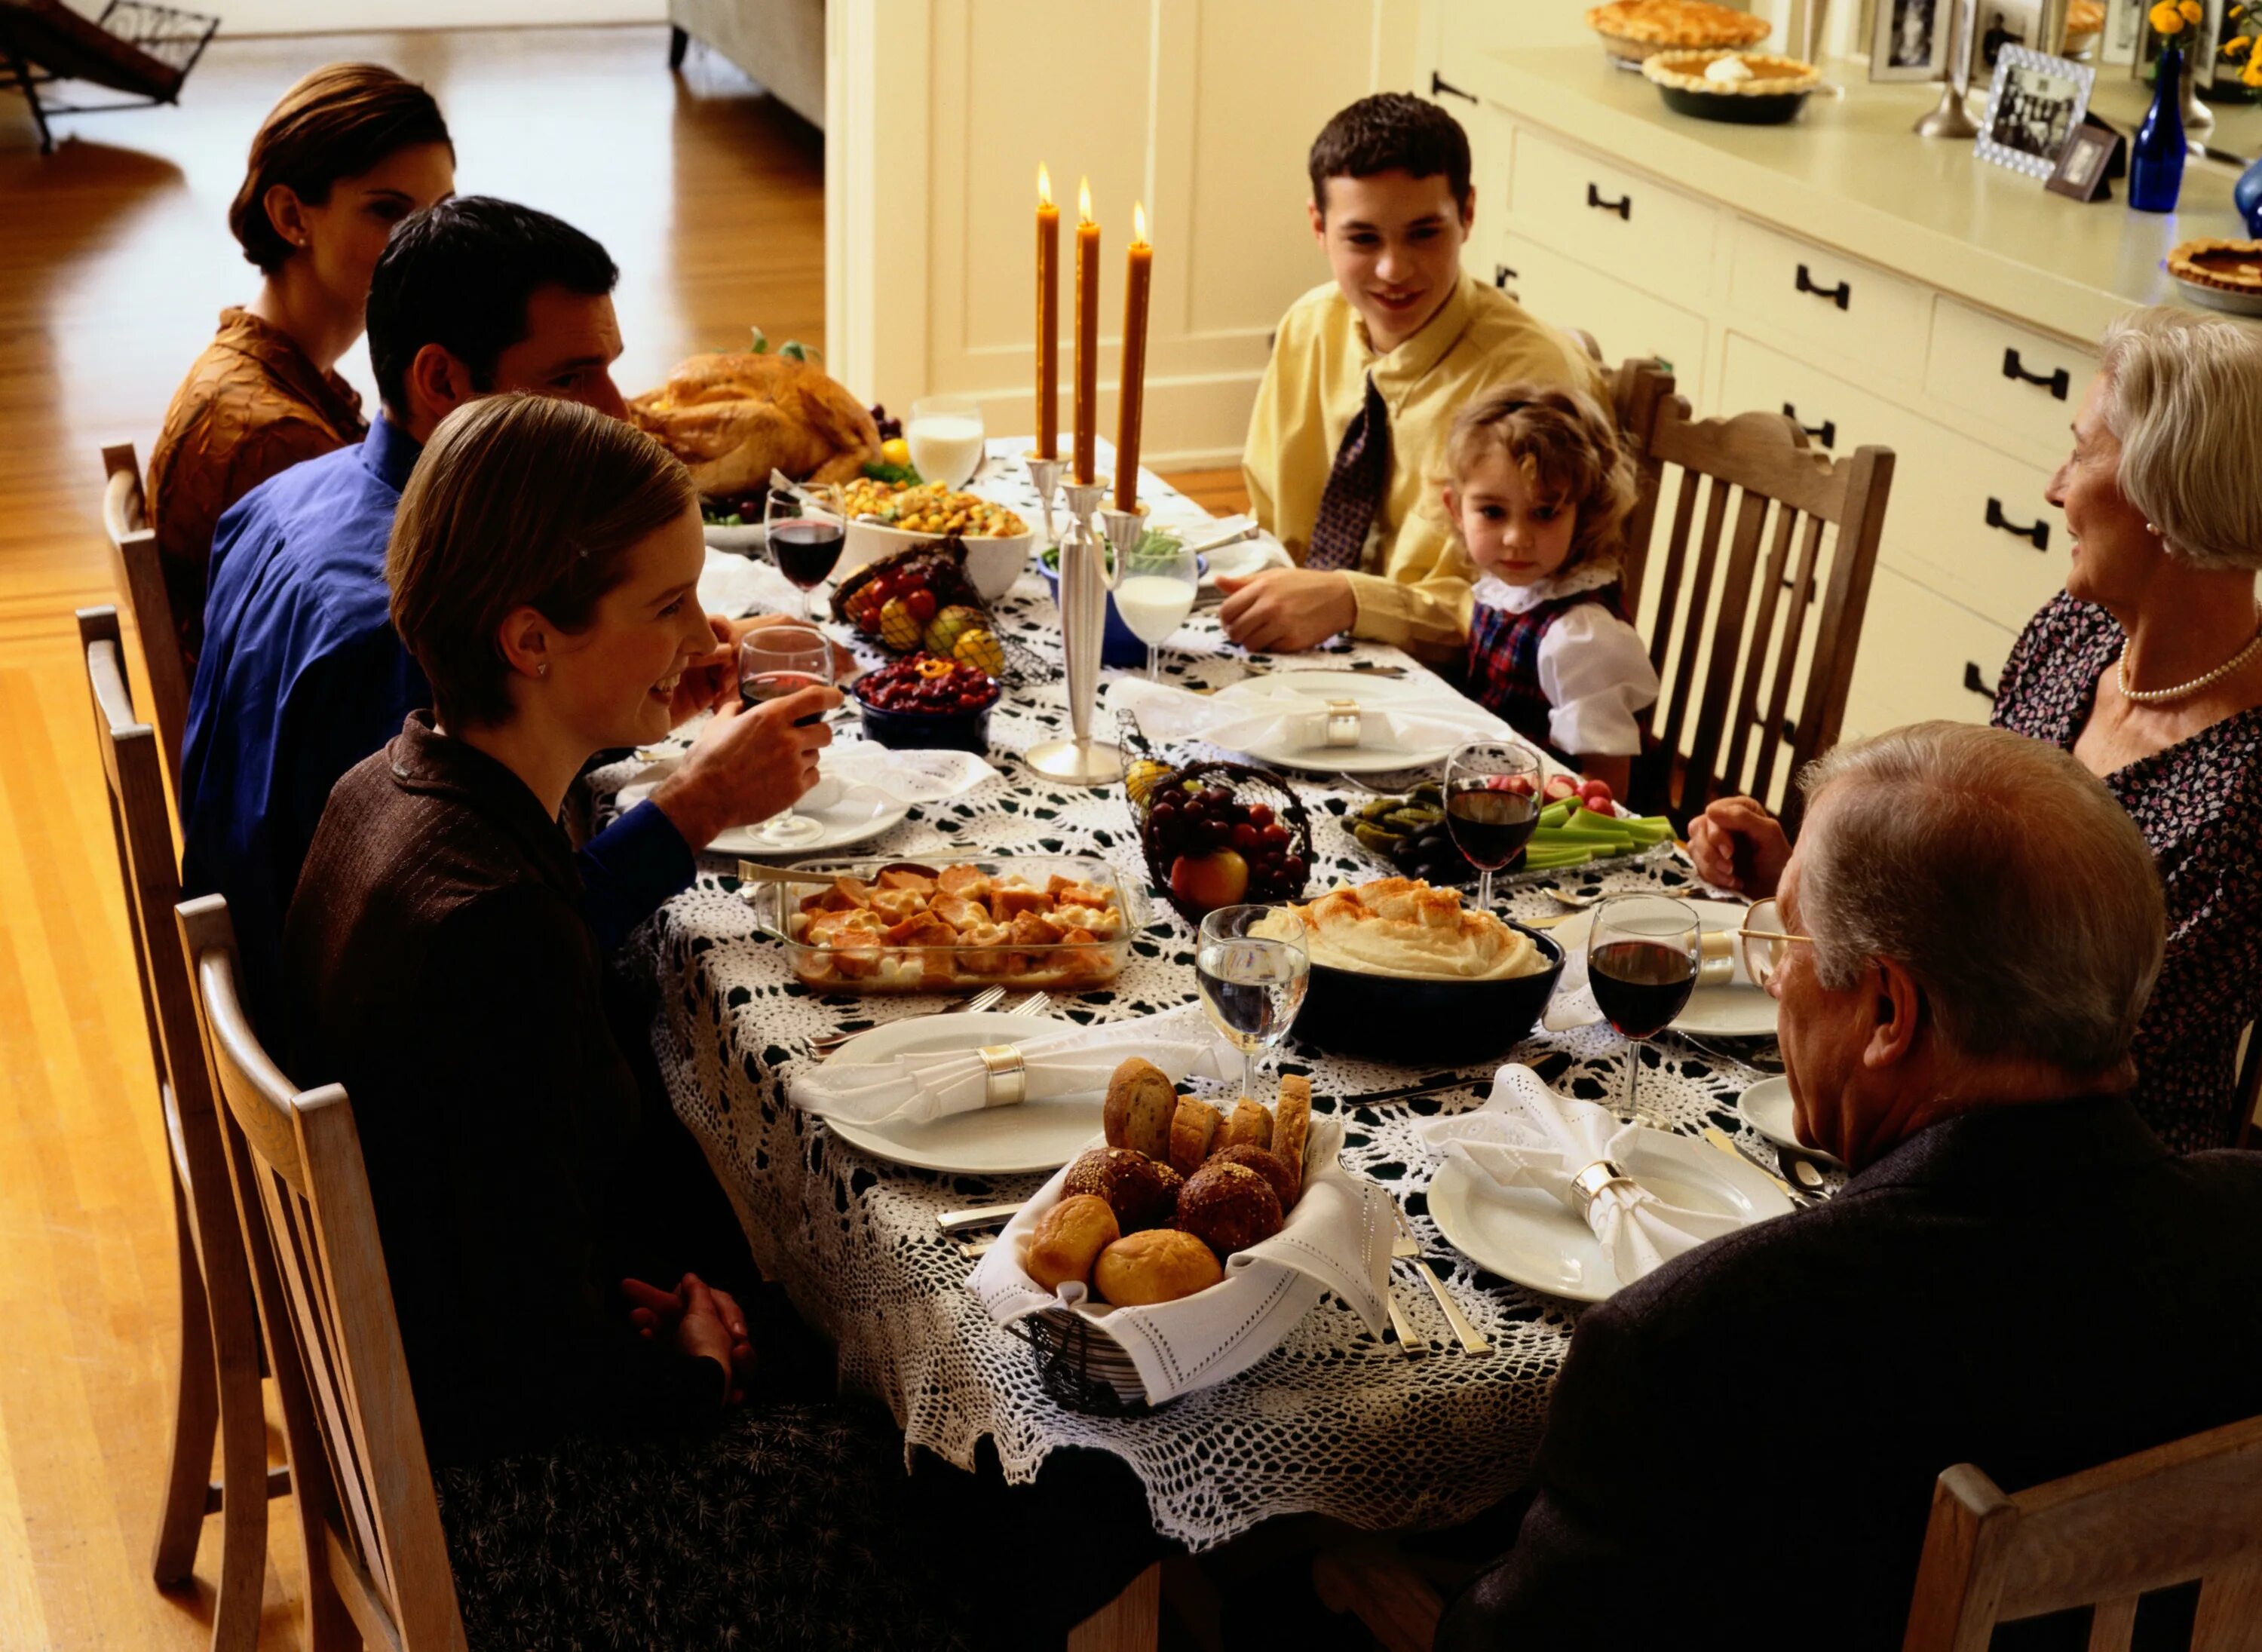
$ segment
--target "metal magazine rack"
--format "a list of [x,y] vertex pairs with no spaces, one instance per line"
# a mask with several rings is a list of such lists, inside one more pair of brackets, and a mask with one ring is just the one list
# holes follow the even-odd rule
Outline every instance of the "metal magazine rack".
[[[219,18],[136,0],[112,0],[97,19],[89,19],[56,0],[0,0],[0,86],[22,91],[38,129],[43,155],[54,148],[49,117],[133,109],[177,102],[179,89],[219,27]],[[61,82],[84,83],[128,95],[119,102],[56,102],[43,97],[40,88]]]

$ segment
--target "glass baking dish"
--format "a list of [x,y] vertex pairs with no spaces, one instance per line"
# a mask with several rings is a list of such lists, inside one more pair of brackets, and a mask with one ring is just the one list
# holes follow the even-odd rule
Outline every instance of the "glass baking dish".
[[[916,862],[898,858],[819,858],[796,862],[791,870],[852,880],[839,898],[820,886],[767,884],[753,887],[749,899],[763,927],[784,947],[793,974],[812,991],[855,993],[974,992],[991,986],[1080,992],[1103,985],[1120,973],[1133,941],[1151,921],[1152,907],[1143,885],[1123,881],[1111,863],[1098,857],[961,852],[929,855]],[[887,932],[904,936],[918,911],[897,902],[888,902],[889,930],[875,934],[860,931],[828,940],[808,939],[814,920],[828,910],[846,912],[859,885],[876,900],[884,891],[882,874],[910,868],[945,876],[966,867],[991,887],[977,899],[996,934],[950,945],[918,936],[890,941]],[[1120,920],[1113,934],[1077,941],[1026,923],[1015,930],[1016,913],[1000,920],[991,896],[1001,884],[1019,892],[1006,906],[1026,908],[1045,920],[1080,909],[1059,905],[1048,892],[1056,879],[1106,893]],[[1034,896],[1047,897],[1043,912],[1034,913]]]

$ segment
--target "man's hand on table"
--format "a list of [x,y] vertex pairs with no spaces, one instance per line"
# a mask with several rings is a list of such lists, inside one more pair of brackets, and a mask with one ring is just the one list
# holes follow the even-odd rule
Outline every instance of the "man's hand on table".
[[645,1340],[667,1342],[687,1357],[713,1360],[722,1370],[724,1404],[739,1403],[758,1361],[742,1311],[730,1294],[710,1287],[695,1273],[685,1273],[674,1291],[666,1291],[638,1279],[623,1279],[622,1292],[630,1303],[630,1323]]
[[1229,639],[1252,652],[1293,653],[1312,648],[1331,636],[1350,630],[1357,619],[1357,604],[1349,577],[1342,572],[1270,567],[1241,579],[1220,578],[1219,588],[1228,595],[1220,611],[1220,620]]
[[1773,897],[1792,848],[1781,824],[1758,800],[1738,795],[1716,801],[1689,825],[1689,842],[1690,857],[1702,878],[1714,886],[1735,891],[1756,899]]
[[[777,625],[806,626],[808,623],[793,615],[770,614],[733,619],[710,615],[708,621],[717,638],[717,648],[686,667],[671,703],[672,726],[678,726],[704,712],[738,699],[737,649],[746,635]],[[832,647],[836,673],[846,678],[858,669],[854,656],[837,641]]]
[[814,686],[748,710],[734,696],[722,703],[675,769],[656,787],[651,797],[695,853],[727,827],[760,821],[789,808],[818,783],[819,751],[833,739],[823,716],[844,702],[838,689]]

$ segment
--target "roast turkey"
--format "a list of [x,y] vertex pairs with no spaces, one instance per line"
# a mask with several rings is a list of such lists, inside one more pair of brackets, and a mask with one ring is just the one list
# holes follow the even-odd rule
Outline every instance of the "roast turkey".
[[767,486],[773,469],[799,480],[846,481],[879,456],[880,438],[871,414],[818,365],[777,353],[706,353],[681,362],[660,388],[634,398],[628,406],[630,418],[688,465],[702,494],[718,498],[755,492]]

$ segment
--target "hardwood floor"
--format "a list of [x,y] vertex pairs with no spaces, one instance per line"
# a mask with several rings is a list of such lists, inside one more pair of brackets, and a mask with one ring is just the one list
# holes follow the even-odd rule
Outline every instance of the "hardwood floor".
[[[192,1648],[206,1642],[217,1523],[210,1521],[196,1590],[162,1595],[148,1580],[177,1336],[165,1159],[72,617],[75,607],[114,601],[99,522],[102,443],[132,439],[146,455],[169,394],[226,304],[242,301],[256,284],[223,225],[251,132],[277,94],[306,69],[346,57],[384,61],[433,87],[456,136],[461,190],[504,195],[558,213],[603,241],[622,267],[623,388],[649,386],[682,354],[741,343],[755,323],[776,341],[823,336],[823,140],[726,64],[695,49],[679,79],[665,72],[666,29],[658,27],[314,37],[217,42],[190,79],[182,108],[61,119],[57,153],[42,158],[19,101],[0,102],[0,1647]],[[261,1646],[297,1648],[299,1558],[286,1520],[275,1521]],[[1214,510],[1241,507],[1238,473],[1213,471],[1182,479]],[[342,364],[373,406],[364,352]]]

